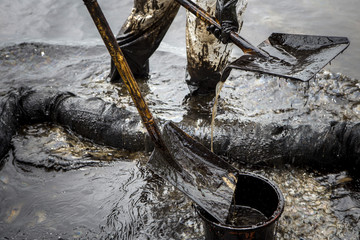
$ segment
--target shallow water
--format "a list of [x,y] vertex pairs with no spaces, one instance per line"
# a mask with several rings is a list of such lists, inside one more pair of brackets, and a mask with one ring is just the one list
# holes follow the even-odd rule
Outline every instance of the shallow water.
[[[153,175],[143,165],[149,157],[143,153],[133,154],[96,145],[60,127],[45,124],[25,127],[13,139],[14,148],[1,171],[1,205],[0,220],[1,236],[12,238],[88,238],[147,239],[201,239],[203,232],[202,226],[194,211],[189,200],[173,187]],[[321,126],[330,119],[359,121],[359,88],[358,81],[325,71],[315,80],[305,84],[281,79],[236,72],[225,84],[220,96],[215,136],[223,134],[219,121],[229,126],[234,119],[245,121],[288,121],[297,124],[312,122],[313,126]],[[302,238],[307,239],[357,239],[359,230],[359,189],[355,180],[338,184],[338,179],[346,179],[348,173],[334,170],[334,174],[318,174],[288,166],[273,168],[266,167],[262,170],[250,169],[271,178],[281,187],[286,199],[285,212],[280,220],[278,234],[280,239]],[[0,71],[5,80],[1,81],[1,95],[5,95],[7,91],[25,84],[37,89],[50,88],[73,92],[83,97],[99,97],[136,112],[124,88],[107,82],[106,77],[109,67],[106,62],[107,56],[103,47],[88,47],[39,44],[23,44],[1,49]],[[157,118],[161,120],[192,121],[196,131],[205,131],[201,133],[209,137],[210,129],[204,129],[211,120],[212,97],[198,102],[186,97],[188,91],[183,79],[185,58],[167,51],[159,51],[154,55],[159,65],[153,65],[151,80],[147,83],[141,82],[141,88]],[[169,63],[169,59],[178,60],[163,72],[160,67]],[[275,105],[266,105],[270,101]]]
[[[1,171],[0,184],[0,236],[12,239],[26,238],[57,239],[82,239],[86,238],[103,239],[111,238],[118,239],[203,239],[203,227],[192,206],[192,202],[180,192],[146,169],[145,164],[149,156],[144,153],[130,153],[93,144],[82,140],[61,128],[44,124],[40,124],[23,128],[19,135],[14,138],[14,150],[10,152]],[[358,181],[348,176],[346,172],[324,173],[294,167],[287,165],[275,168],[265,166],[252,168],[236,164],[238,168],[260,174],[274,181],[282,190],[285,200],[285,209],[277,228],[277,239],[358,239],[360,214],[359,200],[360,196],[360,186]],[[17,160],[28,153],[30,158],[63,158],[68,161],[75,159],[92,159],[98,164],[91,166],[83,166],[77,170],[63,171],[45,170]],[[29,149],[43,149],[41,157],[34,156]],[[98,157],[89,157],[96,152]],[[64,157],[64,146],[67,150]],[[58,165],[63,166],[61,161]]]
[[[49,124],[26,126],[13,139],[13,148],[0,172],[0,236],[15,239],[23,238],[66,239],[76,238],[159,239],[202,239],[203,227],[195,214],[190,201],[178,191],[148,171],[144,165],[148,158],[147,153],[133,153],[96,145],[63,128]],[[225,84],[220,96],[217,120],[231,125],[233,121],[292,122],[296,124],[312,123],[316,128],[332,120],[341,121],[349,119],[356,122],[360,121],[359,46],[358,25],[360,21],[357,12],[358,0],[345,2],[331,0],[326,2],[302,1],[271,1],[263,2],[255,0],[248,5],[243,32],[251,41],[260,42],[273,31],[300,33],[349,36],[352,43],[349,49],[332,63],[329,69],[342,74],[325,71],[308,83],[299,83],[247,73],[236,72]],[[108,55],[102,46],[97,33],[81,1],[35,1],[5,0],[0,11],[0,38],[2,42],[0,65],[0,97],[10,90],[25,85],[38,89],[49,88],[72,92],[83,97],[99,97],[136,112],[125,89],[119,85],[109,84],[106,79],[109,69]],[[333,173],[320,173],[313,170],[298,169],[287,165],[275,168],[265,167],[261,169],[238,166],[265,175],[277,183],[283,191],[286,201],[285,211],[280,221],[277,234],[280,239],[359,239],[360,223],[359,183],[345,172],[333,168]],[[211,118],[212,97],[197,101],[187,98],[188,90],[184,82],[185,70],[184,11],[181,11],[160,48],[152,58],[150,83],[140,84],[151,109],[159,120],[190,121],[199,136],[208,136],[211,131],[205,129]],[[127,1],[99,1],[113,29],[118,29],[130,10],[132,3]],[[12,45],[24,41],[38,41],[46,44],[34,44]],[[225,134],[220,126],[216,125],[215,136]]]
[[[273,32],[295,33],[316,35],[337,36],[344,36],[350,38],[351,44],[346,52],[333,61],[332,65],[325,67],[334,72],[340,72],[347,76],[360,79],[360,71],[357,66],[360,61],[360,16],[357,10],[360,4],[358,0],[348,0],[344,2],[333,0],[320,1],[304,0],[300,1],[290,0],[270,0],[265,2],[258,0],[253,0],[249,3],[245,14],[242,35],[251,42],[258,44],[264,40]],[[25,2],[21,0],[3,0],[0,10],[0,39],[2,45],[32,41],[74,44],[91,44],[102,43],[94,26],[81,0],[77,1],[67,0],[60,1],[48,0],[35,1],[31,0]],[[120,28],[132,8],[133,0],[124,0],[120,1],[114,0],[100,0],[99,3],[115,34]],[[185,11],[181,9],[164,40],[161,48],[171,49],[185,55]]]
[[[15,239],[29,238],[54,239],[101,239],[201,239],[201,229],[200,222],[195,217],[191,201],[173,187],[151,173],[145,166],[149,156],[145,153],[131,153],[92,144],[82,140],[58,127],[46,125],[26,126],[14,140],[14,150],[10,152],[5,164],[1,171],[0,186],[0,237]],[[59,157],[63,161],[57,161],[53,169],[36,168],[31,161],[38,162]],[[74,170],[65,172],[59,169],[70,169],[69,163],[73,163],[77,159],[82,159],[83,165],[72,166]],[[92,167],[86,163],[88,158],[92,160]],[[26,161],[20,160],[26,156]],[[39,149],[43,150],[37,155]]]

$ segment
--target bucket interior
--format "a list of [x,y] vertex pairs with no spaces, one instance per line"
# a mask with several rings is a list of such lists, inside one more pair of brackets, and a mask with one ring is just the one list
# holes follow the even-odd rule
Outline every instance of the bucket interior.
[[279,189],[269,180],[260,176],[253,174],[248,173],[246,174],[241,174],[239,175],[237,184],[233,200],[233,205],[238,205],[247,206],[255,209],[259,211],[269,218],[281,212],[284,204],[284,200],[282,195]]
[[234,226],[226,224],[221,224],[214,218],[200,207],[196,205],[196,210],[199,214],[206,224],[216,225],[224,227],[237,228],[249,228],[261,227],[269,225],[275,222],[280,216],[284,208],[284,199],[282,194],[279,188],[273,183],[269,180],[261,176],[255,174],[249,173],[242,173],[238,175],[238,180],[232,203],[233,206],[243,206],[255,209],[265,215],[266,220],[260,222],[256,224],[250,224],[253,226]]

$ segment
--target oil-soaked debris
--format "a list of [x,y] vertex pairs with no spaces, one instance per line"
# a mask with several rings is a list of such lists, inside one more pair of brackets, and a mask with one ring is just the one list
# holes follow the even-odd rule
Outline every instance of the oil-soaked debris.
[[[14,153],[14,158],[18,163],[30,165],[37,167],[41,167],[50,170],[65,170],[76,169],[88,166],[100,166],[107,165],[112,162],[127,159],[135,154],[128,151],[97,145],[89,141],[74,134],[73,132],[52,124],[38,124],[34,125],[24,126],[13,139]],[[26,169],[27,167],[23,165],[21,166]]]
[[277,229],[277,239],[358,239],[360,228],[360,202],[358,201],[360,194],[360,188],[354,184],[347,172],[330,173],[320,172],[288,165],[277,167],[248,167],[240,165],[238,167],[246,171],[251,171],[262,175],[274,181],[280,187],[285,199],[285,209],[279,221]]

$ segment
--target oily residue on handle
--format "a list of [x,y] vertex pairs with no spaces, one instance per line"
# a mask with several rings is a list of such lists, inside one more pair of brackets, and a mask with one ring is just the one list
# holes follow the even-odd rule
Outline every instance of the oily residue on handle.
[[216,94],[213,109],[212,113],[211,130],[211,152],[215,152],[213,150],[213,135],[215,124],[215,119],[217,111],[218,98],[222,88],[224,84],[225,83],[221,81],[220,80],[216,86]]

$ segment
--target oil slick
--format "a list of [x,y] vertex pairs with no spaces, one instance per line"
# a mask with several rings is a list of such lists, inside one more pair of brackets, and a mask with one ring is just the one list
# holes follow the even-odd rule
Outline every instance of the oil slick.
[[10,224],[10,223],[14,222],[19,215],[21,211],[23,204],[24,203],[19,203],[15,205],[10,209],[8,210],[6,216],[7,214],[7,216],[5,220],[5,222]]
[[214,152],[213,145],[213,136],[215,124],[215,119],[217,111],[217,109],[218,99],[222,88],[225,82],[219,81],[216,87],[216,94],[213,108],[212,113],[211,130],[211,152]]

